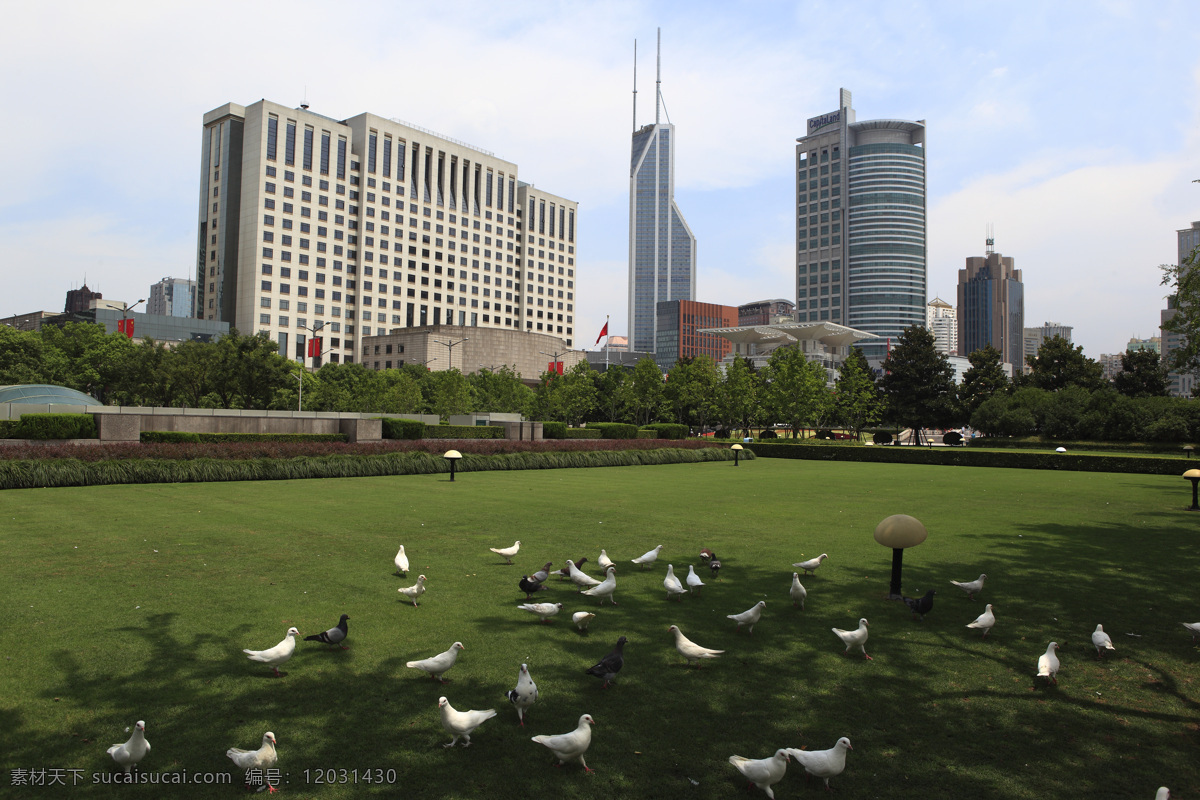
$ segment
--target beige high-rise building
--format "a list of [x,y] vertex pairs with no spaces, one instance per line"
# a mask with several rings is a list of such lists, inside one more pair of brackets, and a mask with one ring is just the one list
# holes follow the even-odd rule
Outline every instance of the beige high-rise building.
[[926,327],[935,335],[935,350],[948,356],[957,354],[957,316],[954,307],[939,297],[936,297],[926,305]]
[[[445,324],[550,334],[574,344],[577,203],[520,181],[517,165],[476,147],[403,122],[365,113],[341,121],[310,111],[261,100],[248,106],[227,103],[203,116],[196,300],[198,318],[226,321],[243,333],[266,332],[287,356],[311,365],[354,361],[358,340],[401,328]],[[321,354],[310,360],[308,339],[321,336]]]

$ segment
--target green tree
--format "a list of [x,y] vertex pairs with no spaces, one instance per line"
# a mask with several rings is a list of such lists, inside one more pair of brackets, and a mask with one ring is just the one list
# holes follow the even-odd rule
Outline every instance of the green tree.
[[939,427],[951,424],[957,416],[955,397],[954,371],[946,356],[936,350],[934,334],[922,326],[914,325],[904,330],[883,363],[884,374],[879,384],[887,399],[887,414],[895,422],[914,430],[914,443],[920,443],[920,431],[927,427]]
[[1171,294],[1168,298],[1168,309],[1174,313],[1161,323],[1162,330],[1179,335],[1179,346],[1171,350],[1166,366],[1170,371],[1182,374],[1188,374],[1200,377],[1200,270],[1194,269],[1200,262],[1200,247],[1197,247],[1180,265],[1161,265],[1161,285],[1170,287]]
[[[212,392],[211,385],[217,362],[215,344],[195,341],[185,341],[175,347],[166,365],[172,397],[172,405],[185,408],[198,408],[205,407],[205,398]],[[290,388],[285,384],[283,390]],[[295,382],[289,378],[288,382]]]
[[804,352],[797,346],[779,347],[772,353],[763,377],[766,413],[771,420],[787,423],[794,437],[799,437],[800,430],[807,427],[820,427],[831,406],[831,395],[827,388],[826,371],[820,363],[809,360]]
[[855,346],[841,366],[835,386],[834,415],[838,422],[858,435],[863,429],[877,425],[882,416],[883,400],[876,383],[876,377],[861,349]]
[[719,400],[721,380],[714,361],[707,355],[678,359],[669,374],[664,389],[665,398],[673,411],[676,422],[695,426],[702,431],[716,414]]
[[31,331],[21,331],[9,326],[0,326],[0,385],[8,385],[52,382],[47,376],[47,363],[48,351],[43,338],[39,333]]
[[132,357],[135,346],[125,334],[119,332],[107,333],[102,325],[91,323],[67,323],[61,327],[48,325],[41,330],[44,345],[49,352],[58,351],[47,364],[46,377],[49,382],[75,389],[92,395],[102,402],[107,403],[109,389],[120,389],[129,368],[127,361]]
[[1082,345],[1073,347],[1067,339],[1055,335],[1044,342],[1039,348],[1036,356],[1027,357],[1026,361],[1031,370],[1024,382],[1028,385],[1049,391],[1056,391],[1070,385],[1076,385],[1088,390],[1099,389],[1105,385],[1102,369],[1098,362],[1083,355]]
[[663,374],[653,359],[648,356],[639,360],[632,374],[629,399],[634,424],[643,425],[653,421],[661,412],[665,396]]
[[438,415],[442,421],[447,421],[450,416],[464,414],[474,409],[474,391],[469,381],[457,368],[430,373],[432,388],[432,412]]
[[963,375],[963,381],[958,390],[959,403],[967,420],[981,404],[990,397],[1006,392],[1010,386],[1010,380],[1003,370],[1000,352],[989,344],[967,356],[971,366]]
[[1128,397],[1144,397],[1167,396],[1169,392],[1169,380],[1167,371],[1163,367],[1159,354],[1153,350],[1143,349],[1137,351],[1129,350],[1122,354],[1122,371],[1114,377],[1113,383],[1118,392]]
[[726,429],[740,428],[744,431],[753,426],[762,416],[762,381],[752,364],[739,354],[727,368],[721,386],[718,407],[718,418]]
[[623,367],[613,365],[602,372],[593,371],[592,376],[596,391],[597,402],[590,419],[595,421],[618,422],[631,421],[632,416],[628,410],[630,401],[631,373]]
[[537,409],[542,419],[565,422],[570,425],[579,425],[595,409],[597,393],[590,366],[586,361],[581,361],[560,376],[549,372],[543,373],[543,381],[539,388]]
[[508,365],[502,365],[498,370],[481,369],[469,377],[475,391],[477,410],[507,413],[528,413],[533,399],[533,391],[522,383],[519,375]]

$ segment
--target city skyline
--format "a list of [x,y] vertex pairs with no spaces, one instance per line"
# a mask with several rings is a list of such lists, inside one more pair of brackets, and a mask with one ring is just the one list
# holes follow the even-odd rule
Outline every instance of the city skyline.
[[[7,280],[0,316],[56,308],[66,290],[86,282],[109,299],[135,301],[162,275],[190,275],[195,256],[197,118],[225,99],[268,97],[340,120],[368,107],[486,147],[559,194],[576,199],[587,222],[579,244],[580,290],[576,341],[588,346],[608,316],[612,334],[627,334],[629,57],[633,39],[648,43],[661,25],[669,56],[663,63],[664,119],[683,130],[676,154],[676,198],[699,242],[696,300],[736,305],[771,296],[795,300],[794,146],[809,116],[826,107],[838,86],[849,87],[868,118],[924,118],[929,126],[927,296],[952,296],[962,258],[978,253],[992,222],[998,249],[1017,258],[1024,272],[1027,320],[1056,319],[1072,325],[1088,356],[1120,351],[1131,337],[1154,337],[1163,300],[1157,264],[1175,262],[1175,233],[1200,218],[1198,84],[1200,57],[1192,46],[1200,10],[1183,2],[1146,7],[1115,2],[1078,9],[1019,3],[1000,14],[984,6],[931,2],[865,11],[826,3],[766,3],[751,13],[713,3],[579,3],[566,10],[519,2],[500,9],[462,3],[405,11],[367,2],[352,15],[326,15],[318,35],[310,23],[322,6],[305,3],[235,6],[238,22],[220,44],[229,57],[201,68],[182,8],[162,7],[150,14],[81,4],[67,17],[38,5],[12,8],[2,59],[13,77],[0,92],[15,118],[39,123],[4,126],[1,168],[9,192],[0,200],[0,254]],[[355,42],[355,62],[296,60],[294,43]],[[524,79],[499,84],[488,77],[506,59]],[[824,34],[834,28],[855,30],[854,49]],[[653,73],[653,48],[641,47],[639,71]],[[127,125],[105,124],[116,111],[133,112]],[[431,61],[445,65],[432,72],[412,68]]]

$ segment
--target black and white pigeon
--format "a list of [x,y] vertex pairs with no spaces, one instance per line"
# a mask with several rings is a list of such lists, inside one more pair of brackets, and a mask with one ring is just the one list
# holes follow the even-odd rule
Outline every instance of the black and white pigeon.
[[700,552],[701,559],[707,562],[713,578],[717,578],[719,572],[722,566],[721,562],[710,548],[702,548]]
[[520,725],[524,727],[523,715],[536,701],[538,697],[538,689],[531,677],[527,664],[523,663],[520,668],[517,683],[515,688],[506,692],[504,696],[516,707],[518,713]]
[[931,611],[933,606],[933,598],[936,593],[934,590],[928,590],[925,595],[920,598],[901,597],[903,601],[909,608],[913,614],[920,615],[920,619],[923,620],[925,615]]
[[613,650],[605,656],[595,665],[588,669],[586,673],[594,676],[604,681],[602,688],[606,688],[615,678],[618,672],[622,669],[624,661],[623,656],[623,649],[627,640],[626,636],[620,636]]
[[342,613],[338,625],[321,633],[305,637],[305,641],[317,641],[326,644],[340,646],[343,650],[348,648],[342,643],[346,638],[348,634],[348,627],[347,625],[348,615]]
[[521,590],[525,592],[527,601],[538,591],[548,590],[548,587],[544,586],[541,582],[527,575],[521,578],[518,585]]
[[139,720],[136,724],[129,740],[123,743],[113,745],[107,749],[107,753],[111,756],[116,763],[122,767],[125,773],[129,773],[151,750],[150,744],[145,738],[144,734],[145,728],[145,721]]

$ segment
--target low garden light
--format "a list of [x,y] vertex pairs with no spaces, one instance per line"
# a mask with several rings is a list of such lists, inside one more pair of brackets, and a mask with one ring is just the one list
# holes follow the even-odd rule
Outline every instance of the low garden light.
[[1194,453],[1194,446],[1190,445],[1186,445],[1182,448],[1186,459],[1190,461]]
[[879,523],[874,532],[874,538],[879,544],[893,549],[893,556],[889,599],[901,599],[901,579],[903,555],[904,549],[918,545],[926,540],[928,533],[924,525],[916,519],[907,515],[900,514],[890,516]]
[[452,483],[455,479],[456,464],[462,457],[461,453],[456,450],[449,450],[444,454],[444,458],[450,463],[450,480]]
[[734,452],[735,458],[735,466],[739,466],[739,462],[740,454],[744,449],[741,444],[735,444],[731,446],[731,450]]
[[1200,469],[1188,469],[1183,475],[1184,478],[1190,480],[1192,484],[1192,504],[1188,510],[1200,511],[1200,502],[1198,502],[1198,485],[1200,485]]

